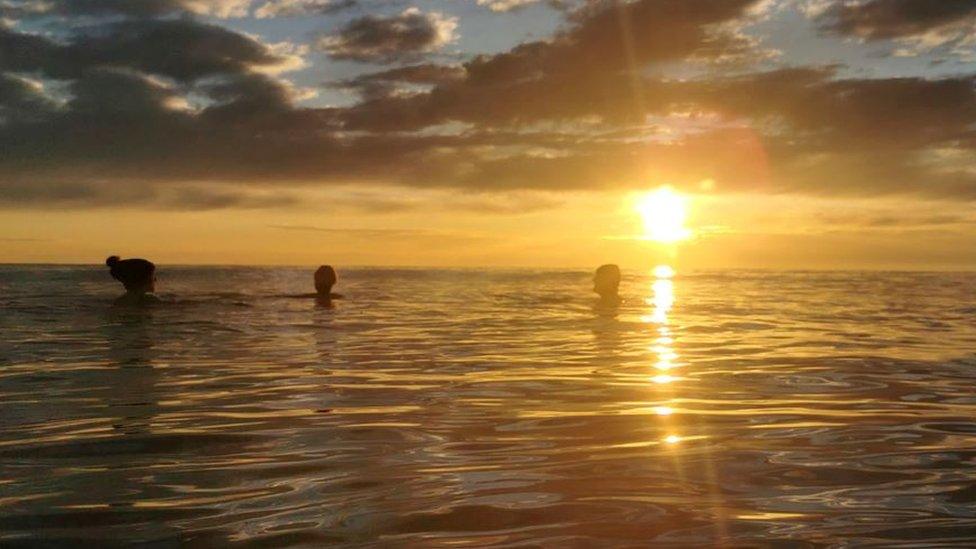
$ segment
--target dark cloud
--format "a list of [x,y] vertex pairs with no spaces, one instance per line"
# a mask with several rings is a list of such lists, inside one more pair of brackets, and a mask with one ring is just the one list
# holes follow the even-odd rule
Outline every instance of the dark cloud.
[[102,27],[98,32],[80,36],[69,46],[72,56],[87,64],[98,65],[122,65],[184,81],[189,81],[217,74],[246,72],[250,67],[272,65],[281,61],[279,57],[272,54],[266,46],[253,39],[219,26],[200,23],[189,19],[172,20],[128,21]]
[[465,65],[466,78],[437,88],[430,94],[418,97],[398,97],[383,101],[367,101],[345,114],[351,128],[384,129],[442,123],[448,119],[483,120],[493,123],[530,122],[535,120],[578,117],[588,109],[603,107],[605,112],[612,110],[615,117],[641,118],[647,102],[653,102],[656,97],[635,93],[634,83],[640,81],[639,73],[649,64],[696,58],[705,60],[741,56],[751,51],[752,43],[722,25],[741,19],[760,2],[756,0],[646,0],[624,3],[607,0],[592,2],[569,15],[573,25],[550,40],[526,43],[502,54],[477,57]]
[[68,104],[68,108],[75,113],[99,117],[160,114],[171,111],[166,102],[176,99],[178,95],[175,90],[159,83],[155,82],[141,74],[111,69],[90,69],[71,84],[70,89],[74,97]]
[[827,225],[856,227],[882,230],[893,229],[900,230],[908,228],[929,228],[976,224],[976,217],[957,214],[914,214],[910,212],[888,212],[884,213],[863,213],[859,214],[847,213],[835,213],[823,214],[816,216],[819,222]]
[[316,46],[334,59],[367,62],[391,62],[415,59],[422,55],[436,51],[454,40],[457,20],[437,12],[424,13],[412,6],[397,15],[388,17],[368,15],[351,20],[335,33],[320,37]]
[[0,15],[17,19],[23,18],[58,17],[109,17],[150,18],[182,13],[202,13],[223,16],[240,16],[246,13],[251,0],[6,0],[0,4]]
[[24,182],[10,182],[0,185],[0,204],[41,209],[88,208],[107,208],[134,205],[144,209],[184,211],[203,211],[223,209],[260,209],[293,206],[299,203],[298,198],[291,194],[278,192],[272,193],[256,190],[195,185],[158,185],[143,181],[140,185],[120,185],[107,182],[62,182],[40,185]]
[[86,69],[102,66],[123,67],[186,81],[222,74],[247,72],[251,67],[273,65],[284,60],[258,41],[216,25],[210,25],[188,19],[164,20],[127,20],[84,29],[61,43],[39,35],[22,33],[12,29],[0,27],[0,70],[7,71],[40,73],[51,78],[67,79],[79,77]]
[[137,17],[148,17],[164,15],[185,9],[183,3],[177,0],[62,0],[46,3],[40,3],[44,9],[35,10],[35,13],[70,16],[86,15],[91,16],[119,15]]
[[837,79],[833,68],[781,70],[733,78],[694,82],[677,87],[678,93],[691,101],[720,108],[725,115],[784,122],[793,130],[794,141],[801,137],[806,143],[843,150],[868,148],[879,151],[891,148],[912,148],[953,141],[969,134],[971,124],[976,118],[976,91],[973,77],[953,77],[936,80],[921,78]]
[[[705,71],[702,76],[680,80],[653,77],[645,68],[659,63],[711,61],[743,55],[756,46],[734,31],[759,0],[640,0],[624,3],[597,1],[571,13],[568,24],[549,40],[530,42],[503,53],[480,56],[459,67],[422,63],[371,73],[331,85],[354,89],[364,99],[352,107],[300,108],[292,102],[292,87],[266,70],[285,61],[259,40],[190,18],[135,18],[70,29],[57,39],[0,27],[0,206],[24,208],[140,205],[145,207],[194,209],[276,207],[296,202],[281,190],[296,185],[340,185],[391,184],[465,191],[450,207],[471,211],[506,213],[550,207],[548,192],[512,200],[519,192],[638,188],[657,182],[691,186],[710,178],[720,189],[872,196],[889,192],[976,201],[976,93],[973,76],[869,79],[844,77],[837,67],[805,67],[767,71],[741,68],[732,76]],[[426,51],[431,39],[403,33],[389,21],[428,16],[410,9],[399,16],[355,19],[337,35],[364,60],[403,59],[397,47],[411,54]],[[412,205],[389,202],[375,207],[408,208]],[[376,31],[344,32],[361,24]]]
[[509,12],[523,9],[531,5],[542,3],[554,9],[561,10],[568,10],[580,4],[582,0],[477,0],[477,4],[496,12]]
[[0,58],[0,71],[25,72],[44,72],[54,76],[65,74],[71,69],[71,60],[65,49],[51,40],[41,36],[33,34],[22,33],[10,28],[0,25],[0,50],[3,54]]
[[301,225],[269,225],[268,227],[276,230],[321,233],[326,235],[339,236],[346,238],[355,238],[370,239],[381,238],[385,240],[418,240],[442,243],[474,243],[489,240],[488,236],[482,235],[419,229],[357,229],[324,227]]
[[476,213],[499,215],[522,214],[552,209],[560,206],[561,202],[550,196],[536,195],[514,196],[507,194],[492,193],[486,196],[471,196],[456,200],[450,207],[455,211],[465,211]]
[[434,232],[417,229],[360,229],[338,228],[324,227],[304,225],[268,225],[269,228],[280,230],[293,231],[316,232],[345,235],[369,237],[402,236],[407,236],[428,235]]
[[204,84],[201,88],[214,103],[203,113],[210,122],[228,123],[234,120],[251,120],[257,117],[281,116],[281,122],[286,122],[292,110],[290,94],[286,86],[280,82],[258,74],[243,74]]
[[45,5],[34,2],[11,0],[2,0],[0,3],[0,18],[6,18],[15,20],[23,18],[36,16],[44,12]]
[[23,78],[4,74],[0,74],[0,127],[5,124],[27,123],[47,118],[58,109],[57,103],[44,95],[42,83]]
[[829,7],[820,17],[821,24],[825,30],[841,34],[856,36],[872,40],[899,38],[914,36],[962,22],[967,23],[970,30],[976,21],[976,0],[869,0],[854,3],[850,2],[837,2]]
[[463,67],[454,65],[441,65],[428,63],[400,67],[384,71],[364,74],[355,78],[334,83],[329,85],[336,88],[353,90],[362,97],[368,99],[377,99],[392,96],[410,86],[435,86],[457,81],[464,77],[465,71]]
[[159,207],[166,209],[181,210],[208,210],[233,208],[238,209],[260,209],[293,206],[299,204],[300,200],[294,195],[279,193],[260,193],[199,187],[186,187],[166,195],[162,195],[159,200]]
[[[100,204],[120,202],[149,203],[154,199],[122,188],[110,196],[90,186],[106,179],[131,178],[133,188],[144,182],[186,177],[206,178],[207,171],[232,166],[231,155],[253,148],[255,162],[266,157],[261,139],[250,133],[287,125],[299,129],[287,84],[257,71],[285,61],[262,43],[221,27],[183,18],[122,20],[80,28],[58,40],[0,27],[0,143],[0,172],[5,176],[2,198],[9,203]],[[174,199],[176,204],[246,204],[243,200],[225,194],[200,201]],[[63,90],[63,105],[44,89],[44,82]],[[17,182],[30,179],[42,182],[36,186]],[[37,81],[13,73],[36,75]],[[214,179],[223,180],[227,175],[217,174]]]
[[254,12],[256,17],[261,18],[284,17],[295,17],[307,15],[328,15],[359,7],[361,3],[359,0],[268,0],[260,5]]

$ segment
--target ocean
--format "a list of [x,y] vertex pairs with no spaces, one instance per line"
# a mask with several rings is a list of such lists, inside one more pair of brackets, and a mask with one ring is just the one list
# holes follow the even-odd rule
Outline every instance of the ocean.
[[587,271],[538,270],[339,269],[342,298],[329,308],[313,300],[282,296],[312,291],[312,268],[174,267],[160,265],[158,288],[164,304],[139,311],[111,307],[121,289],[104,267],[0,266],[0,547],[147,544],[156,546],[519,547],[807,547],[958,547],[976,542],[976,274],[896,273],[726,271],[625,273],[620,307],[598,307]]

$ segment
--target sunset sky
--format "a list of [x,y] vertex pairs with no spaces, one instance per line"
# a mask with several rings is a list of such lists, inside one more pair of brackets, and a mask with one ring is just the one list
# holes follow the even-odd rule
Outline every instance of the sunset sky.
[[[589,267],[610,261],[638,270],[666,262],[680,268],[970,269],[976,261],[976,0],[430,0],[0,0],[0,262],[100,263],[107,254],[146,257],[163,264],[287,264]],[[659,197],[680,201],[681,219],[670,221]],[[675,223],[674,238],[655,238],[655,223]]]

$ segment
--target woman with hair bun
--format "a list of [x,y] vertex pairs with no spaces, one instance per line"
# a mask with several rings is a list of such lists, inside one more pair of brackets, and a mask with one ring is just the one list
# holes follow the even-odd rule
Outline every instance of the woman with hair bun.
[[157,303],[161,300],[153,294],[155,290],[155,264],[147,260],[138,258],[122,260],[117,256],[113,255],[106,259],[106,264],[110,269],[111,276],[123,284],[126,293],[115,301],[115,305],[138,306]]

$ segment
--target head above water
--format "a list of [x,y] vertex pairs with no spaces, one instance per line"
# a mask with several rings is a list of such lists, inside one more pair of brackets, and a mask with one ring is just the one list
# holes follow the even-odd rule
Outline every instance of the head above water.
[[110,269],[111,276],[123,284],[127,292],[136,293],[155,292],[155,265],[150,261],[143,259],[130,259],[122,260],[117,256],[111,256],[106,259],[106,264]]
[[328,295],[331,291],[332,287],[337,283],[337,274],[333,267],[329,265],[323,265],[316,270],[314,276],[314,281],[316,292],[323,295]]
[[618,266],[614,264],[607,264],[599,267],[596,271],[594,277],[594,286],[593,290],[603,298],[613,297],[617,297],[621,276],[621,272]]

